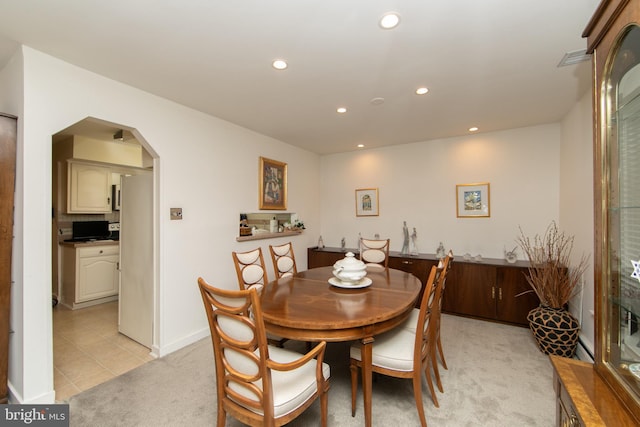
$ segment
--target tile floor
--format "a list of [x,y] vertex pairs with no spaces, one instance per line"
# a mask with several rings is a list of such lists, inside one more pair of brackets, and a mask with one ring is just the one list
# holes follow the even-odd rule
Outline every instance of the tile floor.
[[64,401],[73,395],[120,375],[153,359],[149,354],[150,350],[118,332],[117,324],[118,314],[118,301],[76,310],[71,310],[58,304],[53,310],[54,385],[57,401]]

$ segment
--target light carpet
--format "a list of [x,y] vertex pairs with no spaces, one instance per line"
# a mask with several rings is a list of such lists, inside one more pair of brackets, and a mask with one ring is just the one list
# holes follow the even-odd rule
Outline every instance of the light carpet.
[[[548,357],[539,352],[528,329],[454,316],[442,315],[442,338],[448,370],[439,367],[445,393],[436,392],[441,407],[435,408],[423,378],[423,402],[429,426],[553,426],[555,421],[555,402],[552,384],[552,370]],[[216,420],[215,370],[211,340],[207,338],[160,359],[152,361],[123,375],[70,398],[70,426],[213,426]],[[419,421],[413,397],[411,381],[375,375],[373,386],[373,426],[419,426]],[[349,343],[334,343],[328,345],[325,359],[331,366],[328,426],[364,426],[362,392],[359,386],[358,405],[355,417],[351,417],[350,400],[350,381],[348,365]],[[315,402],[301,417],[288,424],[292,426],[319,426],[319,402]],[[287,343],[288,348],[304,350],[304,343]],[[226,426],[242,426],[238,421],[228,417]]]

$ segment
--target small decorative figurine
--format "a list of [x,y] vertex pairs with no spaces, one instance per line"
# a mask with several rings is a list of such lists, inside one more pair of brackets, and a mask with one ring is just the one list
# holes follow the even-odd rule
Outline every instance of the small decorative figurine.
[[436,251],[436,257],[439,258],[444,258],[445,256],[445,250],[444,246],[442,242],[441,241]]
[[341,240],[341,247],[342,251],[344,251],[346,247],[346,241],[344,237]]
[[413,232],[411,235],[411,255],[417,256],[419,253],[417,242],[417,232],[415,227],[413,228]]
[[403,225],[403,231],[404,239],[401,254],[406,255],[410,254],[409,253],[409,245],[410,247],[409,238],[409,232],[405,221],[404,220]]
[[318,242],[318,247],[319,249],[323,249],[324,247],[324,245],[322,236],[320,236]]
[[504,250],[505,260],[509,263],[515,263],[517,260],[517,256],[516,249],[517,251],[517,246],[512,250],[507,252],[506,249]]

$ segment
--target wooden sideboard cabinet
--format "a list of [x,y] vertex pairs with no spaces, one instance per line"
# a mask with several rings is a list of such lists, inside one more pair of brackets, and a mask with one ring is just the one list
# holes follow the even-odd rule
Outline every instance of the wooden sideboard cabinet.
[[455,258],[446,283],[446,288],[443,298],[443,311],[450,313],[520,325],[528,326],[527,316],[529,311],[539,305],[539,299],[531,290],[526,278],[528,262],[519,261],[511,265],[500,259],[485,259],[480,262],[459,260]]
[[[484,319],[524,326],[528,326],[527,315],[529,311],[539,305],[539,301],[535,293],[529,292],[530,288],[526,280],[528,262],[520,261],[512,265],[501,259],[485,259],[479,262],[473,261],[465,261],[455,257],[446,282],[446,287],[443,298],[443,311],[452,314]],[[429,271],[439,261],[434,254],[420,254],[416,256],[403,255],[392,251],[389,257],[389,267],[412,273],[425,285]],[[346,252],[358,253],[357,249],[323,248],[307,248],[308,268],[328,266],[343,258]]]
[[344,257],[347,251],[356,254],[359,252],[355,249],[347,249],[343,250],[339,248],[327,247],[321,249],[316,247],[312,247],[307,249],[307,265],[309,269],[327,266],[332,266],[336,262]]

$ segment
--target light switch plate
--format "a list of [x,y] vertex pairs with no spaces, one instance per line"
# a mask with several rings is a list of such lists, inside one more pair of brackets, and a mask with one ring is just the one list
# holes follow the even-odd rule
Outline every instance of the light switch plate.
[[170,208],[170,219],[173,220],[182,220],[182,208]]

